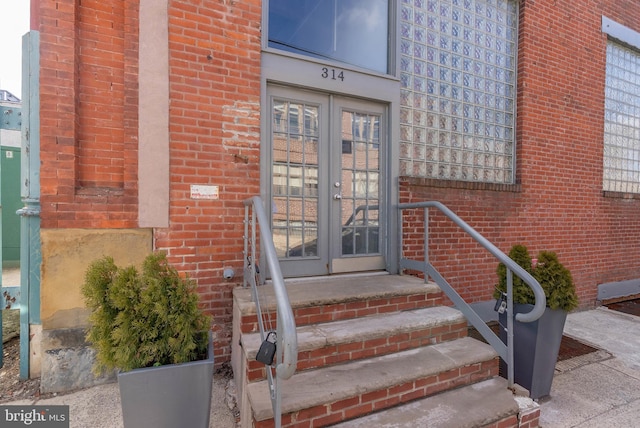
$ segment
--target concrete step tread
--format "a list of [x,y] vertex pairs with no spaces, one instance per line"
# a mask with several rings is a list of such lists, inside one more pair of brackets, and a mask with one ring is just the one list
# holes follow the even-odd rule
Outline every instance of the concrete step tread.
[[[282,413],[284,414],[357,396],[424,378],[461,367],[490,360],[497,356],[496,352],[488,345],[469,337],[452,341],[362,360],[352,361],[348,363],[297,373],[289,379],[282,381]],[[271,418],[273,415],[267,380],[251,383],[247,387],[248,395],[254,412],[254,416],[257,421]]]
[[[342,320],[320,324],[301,326],[297,328],[298,348],[300,352],[318,349],[328,346],[336,345],[390,336],[413,331],[464,322],[465,319],[461,312],[451,307],[439,306],[386,314],[373,315],[356,319]],[[242,343],[246,358],[254,359],[261,344],[260,333],[244,333],[242,337]]]
[[412,428],[416,427],[447,428],[453,427],[468,428],[485,426],[513,415],[518,414],[519,407],[507,385],[506,380],[497,377],[466,386],[365,416],[360,418],[334,425],[333,428]]
[[[425,283],[421,278],[405,275],[391,275],[383,273],[375,274],[349,275],[339,275],[319,278],[290,280],[285,283],[291,307],[295,308],[325,305],[360,300],[401,296],[424,293],[440,293],[440,289],[435,283]],[[257,313],[251,294],[251,288],[246,288],[237,288],[233,290],[234,298],[243,316]],[[273,310],[275,306],[275,299],[272,285],[267,284],[259,287],[260,298],[262,310]]]

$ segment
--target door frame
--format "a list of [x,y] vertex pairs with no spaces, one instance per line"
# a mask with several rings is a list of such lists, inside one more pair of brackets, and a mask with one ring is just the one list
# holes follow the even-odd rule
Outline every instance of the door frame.
[[[381,185],[381,192],[386,196],[384,200],[384,209],[387,214],[384,220],[384,247],[380,251],[386,254],[385,263],[385,270],[390,273],[398,273],[397,207],[399,194],[399,165],[398,161],[400,132],[400,101],[401,89],[399,79],[393,76],[373,73],[356,69],[344,68],[344,64],[327,62],[306,58],[299,58],[277,52],[263,51],[261,59],[261,163],[260,167],[261,181],[260,195],[265,202],[270,192],[269,186],[271,171],[271,165],[263,160],[269,157],[268,135],[270,112],[270,104],[267,92],[267,86],[273,84],[298,89],[303,89],[379,103],[387,105],[387,143],[384,155],[387,160],[384,173],[386,180]],[[344,72],[344,81],[323,78],[323,70],[328,67]],[[262,258],[261,262],[264,267],[266,262]]]
[[[266,149],[262,160],[269,172],[263,179],[266,194],[267,216],[272,222],[277,212],[280,217],[284,214],[287,221],[294,220],[302,207],[317,216],[307,219],[315,222],[315,226],[303,230],[316,231],[314,240],[306,240],[308,247],[317,250],[315,255],[281,259],[281,269],[286,277],[325,275],[339,273],[352,273],[385,269],[388,248],[384,241],[389,236],[386,232],[388,225],[380,220],[387,218],[386,211],[385,167],[387,159],[385,152],[388,142],[387,122],[388,108],[385,103],[272,84],[268,88],[268,108],[266,113],[269,117],[264,139]],[[296,192],[291,205],[283,205],[282,193],[274,194],[276,173],[272,169],[276,162],[274,147],[273,108],[280,100],[317,109],[317,153],[306,153],[316,159],[307,168],[317,168],[317,191],[316,195]],[[379,118],[377,127],[379,144],[378,151],[367,143],[366,151],[356,150],[345,154],[343,144],[344,132],[351,133],[353,116],[348,125],[343,122],[343,112],[375,116]],[[358,213],[352,211],[359,200],[368,200],[370,173],[377,171],[375,195],[371,198],[376,204],[375,217],[379,223],[375,226],[348,227],[344,224],[345,216],[356,218]],[[358,254],[355,247],[350,248],[351,254],[343,254],[344,230],[351,230],[352,246],[359,237],[364,237],[365,247],[372,232],[379,243],[372,253]],[[357,171],[366,172],[365,196],[356,197],[353,179]],[[366,132],[359,135],[348,135],[353,143],[375,137]],[[355,167],[355,159],[366,159],[364,169]],[[370,160],[377,164],[378,168],[370,169]],[[278,235],[277,230],[284,231],[288,229],[276,229],[274,224],[274,238]],[[302,213],[298,221],[303,221],[306,216]],[[300,243],[299,249],[302,253],[305,249]],[[288,115],[285,122],[290,125]],[[360,143],[352,147],[362,147]],[[291,178],[287,168],[287,177]],[[291,212],[288,207],[295,208]]]
[[[318,106],[319,123],[318,148],[326,144],[331,140],[329,120],[324,119],[329,117],[329,95],[281,85],[269,85],[267,104],[265,111],[268,119],[272,117],[271,107],[274,98],[279,98],[311,106]],[[274,162],[273,142],[271,141],[272,129],[271,121],[267,120],[268,124],[263,135],[263,152],[261,156],[261,165],[269,172],[261,178],[263,190],[263,198],[267,207],[266,211],[268,220],[272,224],[276,210],[277,204],[272,205],[274,174],[272,169]],[[293,277],[315,275],[324,275],[330,273],[329,251],[319,252],[315,257],[311,256],[304,258],[281,261],[281,269],[285,277]],[[327,186],[318,185],[317,204],[317,230],[329,231],[329,217],[320,213],[326,206],[321,204],[329,199],[329,195]],[[318,171],[317,178],[319,183],[327,183],[330,178],[328,156],[318,149]],[[319,232],[316,236],[316,248],[327,248],[330,240],[328,234]],[[322,159],[323,155],[327,159]]]
[[[358,113],[379,115],[381,120],[380,127],[382,147],[379,152],[378,216],[379,222],[378,226],[380,246],[378,255],[342,255],[342,242],[336,235],[329,241],[332,246],[329,251],[330,274],[368,271],[385,269],[388,250],[385,242],[389,225],[379,220],[387,218],[387,197],[385,184],[387,170],[386,165],[388,161],[386,150],[389,143],[388,120],[389,111],[387,103],[357,98],[331,94],[330,110],[332,127],[332,141],[341,141],[342,123],[342,111],[353,111]],[[342,155],[335,152],[339,146],[331,143],[329,150],[330,183],[337,180],[342,181],[341,175],[342,171]],[[331,223],[328,230],[337,235],[343,226],[342,221],[341,204],[331,199],[329,210]],[[339,192],[344,193],[344,182]],[[330,186],[331,191],[338,190]]]

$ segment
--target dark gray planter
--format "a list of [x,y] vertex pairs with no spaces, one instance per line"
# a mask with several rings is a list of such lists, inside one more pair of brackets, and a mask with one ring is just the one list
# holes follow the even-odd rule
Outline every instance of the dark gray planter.
[[[531,398],[536,400],[548,396],[550,392],[567,314],[564,310],[546,308],[542,317],[533,323],[522,323],[514,320],[514,382],[529,390]],[[506,313],[499,315],[500,325],[500,337],[504,344],[507,340],[506,330],[507,322]],[[514,313],[522,313],[529,312],[534,306],[525,304],[514,304]],[[501,361],[502,367],[506,377],[506,363]]]
[[214,360],[212,339],[210,334],[208,350],[208,359],[180,364],[138,369],[118,374],[118,381],[120,392],[124,428],[209,428],[210,411],[214,365]]

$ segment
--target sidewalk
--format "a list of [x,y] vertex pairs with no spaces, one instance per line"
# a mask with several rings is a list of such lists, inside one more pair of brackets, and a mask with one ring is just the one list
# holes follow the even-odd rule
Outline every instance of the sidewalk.
[[[540,425],[545,428],[562,428],[566,427],[597,428],[638,426],[638,416],[640,412],[640,318],[603,308],[570,314],[565,327],[565,334],[602,350],[597,352],[558,363],[551,392],[551,398],[541,404]],[[70,428],[122,428],[118,384],[108,384],[36,402],[19,401],[6,404],[70,405]],[[235,420],[225,401],[225,379],[215,376],[210,428],[235,428]]]
[[[577,357],[573,363],[570,359],[565,366],[558,364],[551,391],[551,399],[541,404],[541,412],[540,425],[545,428],[557,428],[570,427],[591,428],[626,427],[639,426],[640,404],[640,317],[625,314],[602,307],[597,309],[572,314],[568,317],[564,333],[585,343],[606,351],[611,355],[599,361],[589,361],[589,356]],[[558,367],[565,371],[559,372]]]
[[[36,401],[24,400],[5,403],[1,405],[69,405],[70,428],[122,428],[123,426],[120,404],[120,396],[117,383],[111,383],[90,388],[73,393]],[[226,403],[225,395],[226,379],[216,374],[214,378],[210,423],[210,428],[236,428],[235,418]]]

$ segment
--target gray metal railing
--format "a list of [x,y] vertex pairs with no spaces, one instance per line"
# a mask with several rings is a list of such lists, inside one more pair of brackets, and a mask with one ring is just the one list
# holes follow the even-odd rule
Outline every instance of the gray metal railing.
[[261,305],[261,298],[258,285],[262,285],[258,263],[257,233],[259,229],[261,248],[271,276],[276,303],[276,348],[275,377],[273,372],[275,366],[266,366],[274,417],[275,428],[281,427],[281,389],[278,384],[278,379],[288,379],[294,374],[297,364],[297,335],[295,321],[285,286],[271,232],[261,197],[255,196],[244,201],[245,209],[244,236],[244,247],[245,265],[243,279],[243,286],[251,285],[253,299],[256,305],[258,323],[262,342],[266,339],[266,333]]
[[[543,290],[539,283],[526,271],[443,204],[436,201],[398,204],[400,214],[398,218],[400,268],[423,272],[426,282],[431,277],[472,325],[495,350],[507,364],[508,371],[507,375],[509,387],[514,386],[513,356],[513,305],[513,274],[517,275],[533,290],[535,298],[535,305],[530,312],[516,314],[515,319],[521,322],[533,322],[543,315],[546,305],[546,298]],[[442,276],[429,261],[429,208],[437,209],[494,256],[500,262],[506,266],[507,274],[507,325],[507,345],[500,340],[473,309]],[[411,260],[403,257],[403,211],[409,209],[424,209],[424,260]]]

